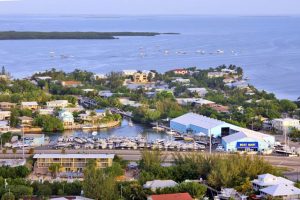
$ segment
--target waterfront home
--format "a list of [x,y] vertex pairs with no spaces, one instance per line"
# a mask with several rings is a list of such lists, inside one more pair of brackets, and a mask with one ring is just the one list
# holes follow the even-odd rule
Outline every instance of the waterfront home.
[[190,105],[200,106],[212,104],[214,104],[216,103],[205,99],[199,98],[176,98],[177,103],[180,105],[187,105],[192,104]]
[[61,84],[62,86],[67,87],[77,87],[82,86],[81,82],[79,81],[62,81]]
[[48,108],[63,108],[68,107],[69,103],[68,100],[52,100],[54,101],[50,101],[46,102],[47,109]]
[[228,73],[216,71],[214,72],[208,72],[207,76],[209,77],[207,78],[216,78],[223,77]]
[[190,195],[189,193],[175,193],[171,194],[158,194],[156,195],[154,194],[148,197],[147,200],[193,200],[193,199]]
[[39,109],[38,111],[40,115],[53,115],[54,113],[54,109],[52,108],[49,108],[45,109]]
[[204,97],[207,93],[208,92],[206,88],[187,88],[187,90],[191,93],[195,93],[201,97]]
[[32,102],[21,102],[21,109],[22,109],[37,110],[38,108],[38,103],[34,101]]
[[148,181],[142,186],[144,187],[142,188],[151,189],[151,191],[155,192],[157,188],[158,189],[159,188],[174,187],[179,184],[172,180],[154,180],[152,181]]
[[295,187],[294,185],[295,183],[294,182],[282,177],[275,176],[267,173],[268,174],[264,174],[258,175],[258,178],[251,181],[252,183],[253,188],[255,191],[259,191],[262,197],[269,198],[269,197],[273,198],[290,199],[299,199],[300,195],[300,189]]
[[25,127],[29,127],[32,126],[33,122],[33,118],[31,117],[25,116],[21,116],[23,117],[19,117],[19,118],[21,125],[21,126]]
[[11,129],[10,128],[8,121],[0,121],[0,132],[7,132]]
[[133,83],[148,83],[148,75],[146,73],[142,73],[141,71],[141,73],[137,72],[138,73],[134,73],[132,76],[132,79]]
[[106,113],[106,110],[104,109],[99,109],[94,111],[88,110],[86,110],[85,113],[83,113],[79,114],[79,118],[83,121],[90,122],[98,120],[96,119],[100,119],[104,117],[105,117]]
[[230,74],[236,74],[237,72],[238,71],[231,69],[225,68],[220,70],[222,71],[222,72]]
[[270,186],[279,185],[292,185],[292,187],[295,183],[294,182],[282,177],[275,176],[271,174],[268,173],[264,174],[258,175],[258,178],[251,181],[252,183],[253,188],[255,191],[259,191],[259,190]]
[[254,131],[247,129],[241,129],[241,131],[229,135],[222,138],[222,144],[225,150],[226,151],[235,152],[239,151],[252,152],[266,152],[271,153],[272,148],[274,147],[275,141],[275,137],[273,136]]
[[212,136],[216,137],[225,135],[229,135],[230,133],[234,133],[238,131],[239,131],[239,127],[233,125],[225,122],[194,113],[188,113],[176,118],[175,118],[170,121],[170,127],[171,129],[181,133],[191,133],[195,134],[202,133],[208,136],[212,135]]
[[95,160],[96,162],[96,167],[99,168],[104,168],[112,166],[114,155],[115,154],[35,154],[33,157],[36,161],[34,168],[35,173],[46,174],[49,172],[49,167],[50,165],[55,163],[59,163],[61,167],[60,172],[66,173],[70,172],[72,173],[73,172],[82,173],[90,160]]
[[131,76],[138,72],[137,70],[122,70],[123,77],[124,76]]
[[175,73],[173,74],[180,75],[184,75],[189,73],[190,72],[186,69],[173,69],[175,70],[171,70]]
[[11,114],[11,112],[9,111],[0,111],[0,120],[8,120],[10,118]]
[[286,118],[279,118],[277,119],[273,119],[272,122],[272,127],[276,130],[283,133],[286,131],[286,133],[288,133],[290,132],[292,128],[296,128],[296,129],[300,130],[300,124],[298,119]]
[[113,93],[109,90],[101,90],[103,91],[99,91],[98,95],[103,98],[108,98],[113,96]]
[[17,105],[15,103],[5,102],[0,102],[0,109],[4,111],[8,111],[15,107]]
[[59,114],[58,118],[63,122],[64,126],[72,126],[74,123],[74,118],[72,113],[68,111],[64,110],[61,110],[59,113]]
[[129,98],[119,98],[119,101],[122,105],[134,107],[138,107],[142,106],[142,104],[135,101],[129,100]]
[[93,77],[94,80],[100,80],[105,79],[108,77],[104,74],[96,73],[98,74],[94,74]]

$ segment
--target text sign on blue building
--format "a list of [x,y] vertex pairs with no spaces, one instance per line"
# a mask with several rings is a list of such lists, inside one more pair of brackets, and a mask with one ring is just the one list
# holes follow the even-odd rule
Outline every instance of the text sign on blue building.
[[253,149],[258,148],[258,142],[237,142],[237,148],[248,148]]

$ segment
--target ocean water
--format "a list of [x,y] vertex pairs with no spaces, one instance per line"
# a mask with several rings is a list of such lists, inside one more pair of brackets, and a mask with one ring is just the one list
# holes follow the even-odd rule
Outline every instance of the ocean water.
[[[243,17],[181,16],[116,16],[108,17],[86,16],[6,16],[0,15],[0,31],[10,30],[23,31],[138,31],[171,32],[181,33],[177,35],[161,35],[153,37],[121,37],[115,40],[12,40],[0,41],[0,66],[5,66],[11,72],[14,77],[24,77],[34,72],[41,71],[54,67],[68,71],[78,68],[103,73],[114,70],[131,69],[155,69],[161,72],[174,68],[196,66],[200,68],[214,67],[223,64],[235,64],[244,68],[246,76],[250,78],[250,83],[261,89],[274,93],[280,98],[297,99],[300,95],[300,17]],[[224,50],[223,54],[217,54],[216,50]],[[198,53],[205,50],[204,54]]]

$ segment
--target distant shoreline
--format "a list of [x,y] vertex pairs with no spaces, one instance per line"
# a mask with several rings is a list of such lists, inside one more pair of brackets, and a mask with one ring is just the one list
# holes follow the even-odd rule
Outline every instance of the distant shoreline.
[[179,34],[177,33],[169,33],[147,32],[46,32],[24,31],[1,31],[0,34],[0,40],[25,40],[46,39],[119,39],[116,37],[123,36],[155,36],[163,34]]

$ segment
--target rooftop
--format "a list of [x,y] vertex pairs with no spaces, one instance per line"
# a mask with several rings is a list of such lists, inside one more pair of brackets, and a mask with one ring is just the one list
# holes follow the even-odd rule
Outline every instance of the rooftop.
[[268,173],[266,174],[264,174],[258,175],[258,179],[255,179],[251,182],[253,183],[260,186],[265,186],[282,185],[294,185],[294,182],[289,180],[282,177],[278,177]]
[[114,158],[114,154],[35,154],[33,158],[37,159],[40,158],[83,158],[92,159],[105,158],[109,158],[113,159]]
[[201,115],[193,113],[188,113],[181,116],[171,120],[173,122],[175,122],[186,125],[187,126],[192,124],[193,125],[209,129],[225,124],[225,122],[211,118]]
[[189,193],[176,193],[172,194],[166,194],[154,195],[150,195],[152,196],[148,199],[155,200],[192,200],[192,198]]
[[225,142],[229,143],[232,142],[245,138],[252,138],[258,140],[265,140],[266,137],[270,137],[270,135],[265,134],[258,132],[243,128],[239,128],[241,127],[238,128],[240,132],[235,133],[224,137],[222,138]]
[[171,180],[154,180],[152,181],[148,181],[142,186],[145,188],[149,188],[153,189],[160,188],[169,187],[173,187],[177,185],[177,183],[175,181]]
[[281,184],[279,185],[275,185],[264,188],[260,190],[262,192],[272,196],[285,196],[300,195],[300,189],[293,186],[294,185]]

